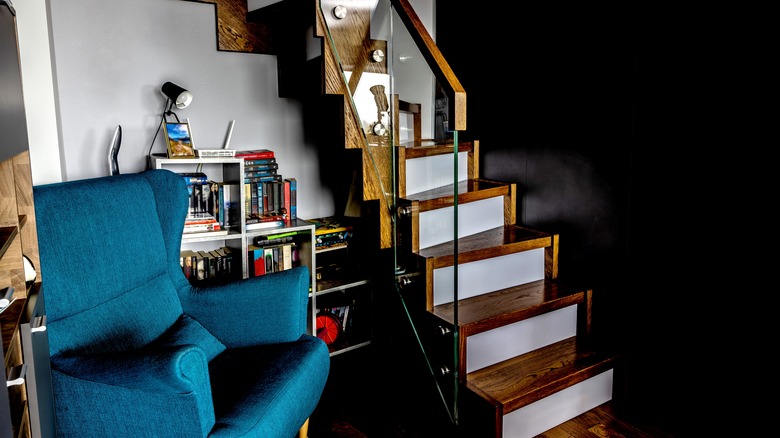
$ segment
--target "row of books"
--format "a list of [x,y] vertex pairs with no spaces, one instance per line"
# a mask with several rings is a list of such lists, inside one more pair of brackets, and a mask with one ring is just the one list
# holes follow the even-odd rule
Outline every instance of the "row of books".
[[284,244],[260,246],[252,244],[248,246],[247,255],[249,276],[259,276],[282,271],[287,270],[299,265],[299,257],[298,248],[295,242],[282,243]]
[[244,184],[245,194],[246,224],[248,230],[280,226],[284,225],[284,221],[297,218],[297,182],[295,178],[287,178],[280,182],[253,182]]
[[278,173],[279,165],[273,151],[268,149],[237,151],[235,157],[244,159],[244,192],[245,222],[247,231],[259,229],[284,226],[285,221],[297,218],[297,182],[295,178],[285,178]]
[[187,184],[189,201],[188,213],[185,220],[184,233],[189,234],[206,232],[212,234],[227,234],[229,229],[238,225],[238,208],[237,200],[239,195],[237,191],[238,187],[234,184],[227,184],[210,180],[204,172],[180,172]]
[[196,280],[200,281],[207,280],[230,279],[235,277],[240,269],[236,269],[236,259],[231,249],[227,247],[221,247],[210,251],[200,250],[182,250],[180,253],[180,263],[185,277],[191,280]]

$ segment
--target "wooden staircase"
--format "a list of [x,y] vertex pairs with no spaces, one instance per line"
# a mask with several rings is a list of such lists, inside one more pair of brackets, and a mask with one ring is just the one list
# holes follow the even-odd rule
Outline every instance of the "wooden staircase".
[[[452,144],[433,144],[418,140],[380,152],[369,152],[353,106],[349,104],[350,85],[344,82],[338,56],[328,39],[328,17],[323,16],[318,0],[296,1],[286,0],[247,14],[245,0],[186,0],[216,4],[218,20],[218,49],[278,55],[280,96],[301,98],[317,115],[318,129],[331,154],[350,149],[360,154],[361,194],[364,201],[378,203],[381,248],[395,248],[403,266],[396,266],[396,280],[412,322],[420,334],[420,347],[432,365],[436,382],[446,395],[442,402],[451,406],[457,429],[466,437],[531,437],[612,400],[618,356],[599,351],[591,345],[592,290],[558,283],[559,234],[516,224],[518,192],[516,184],[480,178],[478,141],[459,143],[457,155]],[[321,39],[319,56],[307,57],[306,34]],[[397,206],[387,192],[389,183],[396,180]],[[458,106],[465,105],[465,95],[456,90]],[[412,17],[413,28],[422,33],[425,28]],[[427,34],[416,38],[424,44],[433,44]],[[360,26],[369,25],[364,15],[358,15]],[[351,62],[359,62],[359,54],[350,54]],[[352,29],[361,39],[368,33]],[[407,0],[392,1],[409,8]],[[384,46],[377,42],[366,50]],[[455,155],[459,164],[455,173]]]
[[[423,338],[423,347],[431,352],[434,370],[458,370],[438,377],[444,387],[447,379],[456,376],[459,386],[458,425],[464,436],[522,437],[536,435],[611,400],[616,356],[590,349],[592,290],[563,285],[557,282],[559,235],[514,224],[517,189],[514,184],[480,179],[475,165],[470,165],[468,173],[458,185],[459,240],[440,241],[442,235],[454,235],[452,229],[427,231],[435,223],[442,227],[436,216],[439,211],[451,209],[455,203],[452,184],[409,194],[407,186],[400,189],[407,197],[398,203],[408,213],[401,223],[404,248],[414,254],[418,261],[406,271],[419,271],[418,291],[425,299],[409,300],[423,306],[429,317],[419,317],[420,332],[432,334]],[[454,150],[440,147],[423,151],[405,147],[398,165],[408,170],[415,160],[439,155],[451,156]],[[459,146],[470,164],[478,154],[478,142]],[[452,281],[456,247],[458,271],[457,323]],[[457,365],[442,345],[457,343]],[[411,176],[398,181],[416,180]]]

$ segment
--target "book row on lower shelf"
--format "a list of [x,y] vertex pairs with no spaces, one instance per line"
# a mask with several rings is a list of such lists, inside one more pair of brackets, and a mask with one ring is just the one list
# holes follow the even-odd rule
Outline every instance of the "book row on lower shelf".
[[212,250],[181,250],[180,255],[180,263],[184,274],[186,278],[192,281],[215,281],[233,279],[240,277],[240,258],[234,256],[233,250],[227,247],[223,247]]
[[282,244],[262,246],[252,244],[248,245],[247,256],[247,260],[249,276],[259,276],[282,271],[287,270],[299,265],[299,249],[295,242],[290,242]]

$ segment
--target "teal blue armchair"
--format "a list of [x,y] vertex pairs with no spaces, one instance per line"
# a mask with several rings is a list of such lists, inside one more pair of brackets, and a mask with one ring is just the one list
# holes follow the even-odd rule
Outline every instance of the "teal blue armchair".
[[34,192],[42,280],[46,286],[46,307],[56,429],[59,437],[235,437],[292,438],[304,426],[317,405],[329,373],[330,359],[327,347],[319,338],[306,334],[309,273],[307,266],[219,285],[192,287],[183,274],[179,262],[183,223],[187,212],[187,191],[183,178],[168,170],[150,170],[145,172],[36,186]]

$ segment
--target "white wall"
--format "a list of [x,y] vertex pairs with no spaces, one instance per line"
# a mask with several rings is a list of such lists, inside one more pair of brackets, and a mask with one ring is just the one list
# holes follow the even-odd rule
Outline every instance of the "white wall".
[[[192,105],[178,112],[180,118],[191,119],[195,148],[217,147],[221,144],[229,121],[237,120],[230,145],[235,149],[271,148],[276,152],[282,175],[298,178],[301,218],[335,214],[332,194],[321,188],[316,150],[303,140],[302,113],[298,101],[278,98],[275,56],[216,51],[215,5],[179,0],[23,0],[15,2],[34,185],[108,175],[107,155],[109,143],[117,125],[122,125],[123,135],[118,161],[121,173],[139,172],[145,168],[147,153],[159,124],[164,98],[159,90],[162,83],[171,81],[191,91],[194,96]],[[413,4],[432,33],[432,0],[414,0]],[[152,152],[166,152],[160,131],[152,147]],[[248,0],[250,10],[279,0]]]
[[[122,125],[123,137],[118,160],[121,173],[139,172],[145,168],[147,153],[158,126],[165,99],[159,90],[162,83],[171,81],[191,91],[195,98],[190,106],[177,112],[180,118],[191,119],[195,148],[219,147],[230,120],[237,120],[230,145],[235,149],[271,148],[275,151],[282,175],[297,178],[299,186],[299,216],[306,218],[334,214],[332,196],[320,190],[318,162],[314,147],[304,143],[301,106],[296,100],[278,98],[275,56],[216,51],[215,5],[177,0],[71,0],[65,1],[25,0],[23,5],[16,4],[22,54],[22,66],[35,184],[108,175],[107,154],[110,139],[117,125]],[[52,61],[49,73],[39,65],[46,57],[46,11],[49,15]],[[153,152],[165,152],[161,131],[154,143]],[[44,91],[41,97],[30,90],[39,87]]]
[[17,15],[18,40],[23,81],[23,86],[33,180],[35,184],[59,182],[63,180],[62,166],[56,112],[51,52],[49,41],[48,20],[45,0],[25,0],[14,3]]

